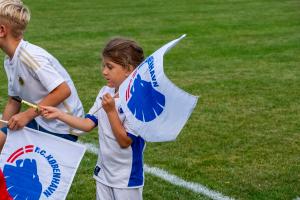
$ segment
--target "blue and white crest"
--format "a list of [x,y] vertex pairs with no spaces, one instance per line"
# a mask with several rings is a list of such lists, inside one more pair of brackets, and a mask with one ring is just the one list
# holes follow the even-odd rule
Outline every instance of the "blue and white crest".
[[156,51],[142,63],[135,70],[119,87],[119,95],[122,108],[130,125],[130,127],[136,134],[141,136],[144,140],[154,142],[170,141],[175,139],[185,124],[197,103],[198,97],[189,94],[179,88],[165,76],[163,68],[163,58],[164,54],[180,41],[185,35],[168,43]]
[[45,133],[25,127],[25,128],[15,131],[8,130],[7,139],[3,149],[0,155],[0,165],[6,180],[7,189],[11,197],[16,200],[49,200],[66,199],[67,194],[80,161],[82,158],[85,151],[85,147],[79,144],[74,143],[58,137]]
[[36,160],[34,159],[27,159],[23,160],[21,159],[16,161],[16,166],[10,165],[6,165],[4,166],[4,170],[3,172],[6,178],[6,181],[9,194],[13,197],[18,197],[24,199],[39,200],[42,192],[42,185],[40,181],[39,182],[39,177],[37,173],[37,167]]
[[[54,156],[50,154],[42,148],[35,146],[31,144],[18,149],[9,156],[4,166],[3,173],[5,176],[6,181],[9,194],[14,198],[19,199],[23,199],[40,200],[41,195],[46,198],[50,197],[54,194],[60,183],[61,175],[60,168]],[[43,188],[43,182],[39,179],[39,175],[42,164],[44,169],[48,169],[50,175],[52,172],[52,177],[50,177],[50,185],[44,185],[44,191]]]
[[130,89],[131,98],[129,99],[128,104],[127,103],[129,109],[136,118],[141,121],[148,122],[153,120],[162,113],[165,105],[165,96],[158,91],[153,87],[151,83],[141,79],[141,77],[138,73],[136,77],[134,80],[133,85]]

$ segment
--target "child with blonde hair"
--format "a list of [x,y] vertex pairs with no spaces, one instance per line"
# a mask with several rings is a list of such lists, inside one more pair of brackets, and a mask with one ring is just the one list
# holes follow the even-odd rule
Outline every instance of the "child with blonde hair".
[[8,100],[1,119],[8,122],[8,124],[0,124],[1,129],[0,134],[0,152],[6,140],[7,128],[14,130],[20,129],[26,126],[54,135],[73,141],[77,141],[77,136],[74,135],[74,130],[64,123],[57,120],[48,121],[41,117],[37,111],[33,108],[21,111],[21,103],[13,97],[17,97],[29,102],[40,105],[46,105],[55,106],[75,116],[83,116],[84,113],[82,105],[70,76],[56,58],[55,58],[45,50],[24,40],[24,33],[30,20],[30,10],[19,0],[0,0],[0,47],[6,55],[4,62],[4,66],[8,81]]

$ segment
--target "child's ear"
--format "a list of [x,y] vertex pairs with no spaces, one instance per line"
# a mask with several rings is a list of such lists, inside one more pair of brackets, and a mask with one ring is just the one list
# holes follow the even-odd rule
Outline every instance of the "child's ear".
[[5,25],[4,27],[3,23],[1,26],[0,24],[0,36],[1,38],[6,36],[7,32],[7,29]]
[[128,71],[126,72],[126,76],[129,76],[134,69],[135,68],[131,65],[128,66]]

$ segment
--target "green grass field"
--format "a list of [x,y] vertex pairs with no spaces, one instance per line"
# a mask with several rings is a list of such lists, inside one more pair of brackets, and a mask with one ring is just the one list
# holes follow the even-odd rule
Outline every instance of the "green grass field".
[[[187,37],[169,52],[165,58],[165,72],[176,85],[190,93],[201,97],[193,114],[176,141],[165,143],[148,143],[145,152],[145,163],[165,170],[188,181],[199,183],[213,190],[236,199],[277,199],[292,200],[300,196],[300,78],[300,0],[194,0],[152,1],[142,0],[138,1],[120,0],[111,1],[91,0],[87,1],[75,0],[23,0],[31,8],[32,18],[25,39],[46,49],[59,59],[72,76],[86,111],[91,107],[99,90],[105,83],[101,76],[99,55],[104,43],[113,36],[123,36],[135,39],[144,47],[147,56],[167,42],[187,33]],[[147,173],[145,173],[144,200],[191,200],[208,198],[186,189],[175,186]],[[86,153],[75,178],[67,199],[72,200],[86,200],[95,199],[95,185],[92,174],[96,158],[94,154]],[[4,70],[0,70],[0,107],[3,111],[7,97],[7,82]],[[97,130],[81,138],[81,141],[97,144]]]

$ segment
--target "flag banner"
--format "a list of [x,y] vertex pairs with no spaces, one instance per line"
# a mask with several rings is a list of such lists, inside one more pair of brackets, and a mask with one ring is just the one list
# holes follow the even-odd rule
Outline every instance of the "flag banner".
[[12,199],[8,193],[6,185],[4,176],[1,170],[0,171],[0,200],[12,200]]
[[25,127],[23,129],[16,131],[12,131],[8,130],[7,140],[0,156],[0,166],[5,177],[7,189],[11,197],[12,197],[16,200],[24,200],[28,199],[33,200],[65,200],[80,162],[85,152],[85,148],[83,145],[45,133]]
[[133,130],[139,135],[147,141],[152,142],[158,142],[175,140],[178,135],[193,111],[197,103],[199,97],[191,95],[179,88],[168,79],[164,73],[163,64],[163,57],[165,53],[179,42],[179,41],[186,36],[184,35],[179,38],[168,43],[156,51],[141,63],[121,85],[119,88],[119,95],[121,102],[121,106]]

